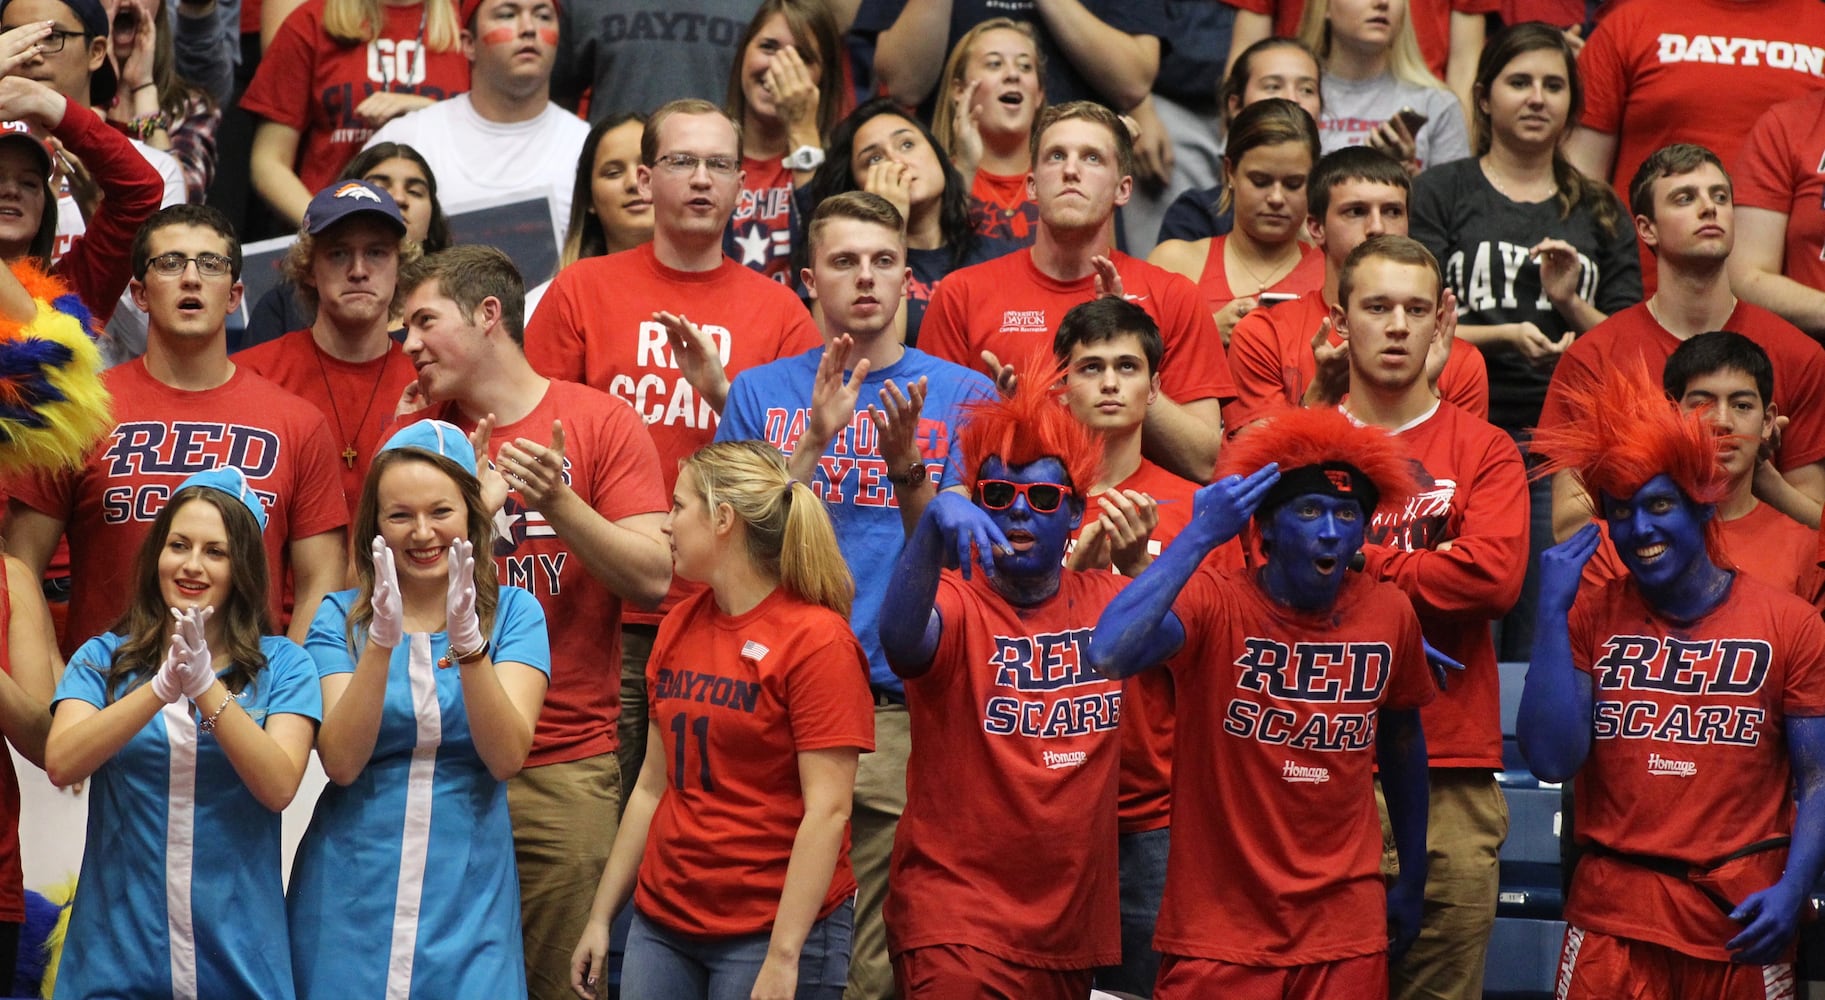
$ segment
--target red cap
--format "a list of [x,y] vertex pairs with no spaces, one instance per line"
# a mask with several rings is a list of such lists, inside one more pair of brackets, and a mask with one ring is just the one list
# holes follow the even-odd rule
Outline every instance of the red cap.
[[0,140],[21,139],[29,142],[41,159],[43,168],[48,176],[53,168],[51,155],[45,143],[32,133],[31,127],[27,122],[15,120],[0,121]]

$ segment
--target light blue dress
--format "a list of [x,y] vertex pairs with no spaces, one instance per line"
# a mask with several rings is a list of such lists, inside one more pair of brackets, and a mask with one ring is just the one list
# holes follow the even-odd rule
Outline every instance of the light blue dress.
[[[166,706],[91,776],[85,849],[75,901],[54,994],[56,998],[289,998],[294,995],[283,892],[280,815],[255,799],[212,734],[199,732],[188,698]],[[315,669],[298,645],[277,635],[260,641],[268,664],[243,693],[240,704],[261,726],[274,713],[321,719],[321,695]],[[110,633],[91,639],[76,652],[54,696],[105,708],[105,676],[124,637]]]
[[[393,651],[376,745],[368,765],[350,786],[327,786],[296,854],[288,896],[292,958],[300,1000],[367,1000],[524,997],[527,993],[521,938],[519,894],[505,784],[492,776],[476,751],[466,717],[459,668],[435,666],[449,648],[446,633],[411,634]],[[549,647],[543,611],[529,592],[502,586],[491,639],[493,662],[521,662],[549,675]],[[305,645],[321,676],[355,671],[344,626],[358,591],[331,594],[321,603]]]

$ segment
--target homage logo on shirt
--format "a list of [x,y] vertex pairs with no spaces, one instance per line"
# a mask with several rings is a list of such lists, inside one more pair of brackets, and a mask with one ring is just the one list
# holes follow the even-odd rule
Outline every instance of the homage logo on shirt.
[[[1392,648],[1385,642],[1297,642],[1291,645],[1270,638],[1248,637],[1244,642],[1244,653],[1234,662],[1242,670],[1235,684],[1240,692],[1224,709],[1222,727],[1227,734],[1265,744],[1310,751],[1337,752],[1360,750],[1374,745],[1378,709],[1393,666]],[[1328,770],[1323,775],[1291,770],[1282,776],[1289,782],[1318,784],[1328,780]]]
[[[1597,740],[1644,740],[1677,744],[1751,747],[1758,746],[1768,713],[1758,702],[1773,660],[1771,643],[1763,639],[1713,639],[1693,640],[1651,635],[1614,635],[1602,642],[1591,668],[1595,696],[1594,735]],[[1659,771],[1650,755],[1650,773],[1678,774],[1687,761],[1664,759]]]
[[[112,483],[103,490],[102,503],[104,523],[149,522],[156,517],[183,478],[224,465],[233,465],[254,483],[266,479],[277,469],[281,453],[280,437],[270,429],[213,422],[132,421],[115,425],[109,444],[100,457],[103,475]],[[254,488],[269,512],[277,501],[277,493]],[[146,476],[172,477],[166,482],[143,482]]]
[[[983,709],[984,731],[990,735],[1053,739],[1114,731],[1119,723],[1122,685],[1092,669],[1085,654],[1094,629],[1086,628],[1037,635],[996,636],[990,662],[997,691],[988,700]],[[1053,770],[1080,767],[1088,758],[1079,752],[1042,751],[1041,765]]]

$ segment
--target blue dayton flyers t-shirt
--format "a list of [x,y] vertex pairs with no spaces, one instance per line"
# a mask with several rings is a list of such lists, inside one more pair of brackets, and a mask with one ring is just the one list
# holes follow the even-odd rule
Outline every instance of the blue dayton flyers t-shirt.
[[[840,546],[857,585],[850,622],[869,659],[872,685],[899,692],[902,684],[888,666],[877,634],[881,605],[905,532],[885,461],[880,455],[877,431],[865,408],[890,378],[901,388],[923,376],[928,382],[918,433],[919,446],[932,482],[942,482],[952,456],[964,401],[993,396],[994,386],[986,376],[909,347],[897,362],[869,372],[860,390],[855,418],[831,440],[816,470],[813,489],[825,500]],[[819,349],[747,370],[733,381],[716,436],[717,441],[763,439],[790,456],[807,425],[815,374],[825,349]]]

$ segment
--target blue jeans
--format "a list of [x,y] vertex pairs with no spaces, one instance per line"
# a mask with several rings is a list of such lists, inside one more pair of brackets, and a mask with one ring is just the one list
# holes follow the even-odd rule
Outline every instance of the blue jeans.
[[[771,934],[763,933],[702,941],[674,934],[653,924],[635,908],[621,973],[621,996],[643,1000],[747,1000],[766,957]],[[853,901],[846,901],[829,915],[813,924],[801,951],[796,997],[800,1000],[840,1000],[847,981],[853,923]]]
[[1163,893],[1171,833],[1168,827],[1156,830],[1120,834],[1118,838],[1122,962],[1121,966],[1098,968],[1095,978],[1096,987],[1146,997],[1152,994],[1160,963],[1160,955],[1152,949],[1155,927]]

